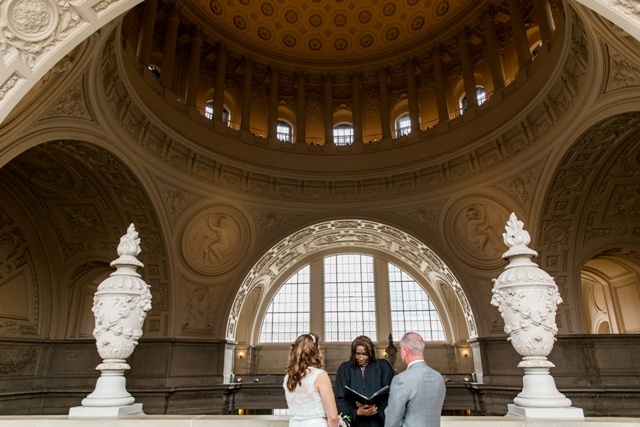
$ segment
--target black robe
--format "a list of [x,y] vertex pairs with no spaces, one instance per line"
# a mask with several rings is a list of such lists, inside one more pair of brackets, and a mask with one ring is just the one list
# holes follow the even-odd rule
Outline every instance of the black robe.
[[388,401],[388,395],[377,404],[378,412],[375,416],[367,417],[356,415],[357,407],[354,401],[348,400],[345,396],[345,385],[365,396],[369,397],[383,387],[390,384],[395,374],[394,370],[388,361],[384,359],[377,359],[376,361],[367,365],[365,371],[364,385],[360,366],[352,366],[350,361],[345,362],[340,365],[337,372],[334,384],[334,392],[339,413],[350,417],[352,427],[384,427],[384,410],[386,409]]

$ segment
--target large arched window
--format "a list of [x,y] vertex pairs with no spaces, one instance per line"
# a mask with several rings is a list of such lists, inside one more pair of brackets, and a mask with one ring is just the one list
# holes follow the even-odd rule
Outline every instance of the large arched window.
[[283,120],[278,120],[277,125],[277,139],[281,141],[288,142],[293,142],[293,129],[292,125],[287,122]]
[[342,146],[348,145],[353,143],[354,137],[353,126],[349,124],[339,124],[334,127],[333,132],[333,136],[335,145]]
[[[445,341],[446,337],[440,315],[432,300],[424,288],[405,271],[396,265],[371,255],[359,253],[344,253],[322,257],[321,262],[311,262],[300,269],[280,287],[268,306],[261,324],[259,339],[260,343],[279,342],[292,342],[299,334],[308,332],[312,327],[310,318],[322,318],[324,334],[320,339],[326,342],[350,342],[357,336],[362,334],[372,337],[377,336],[377,322],[383,319],[391,319],[391,333],[398,337],[409,330],[420,333],[426,341]],[[312,283],[311,277],[321,278],[321,283]],[[320,287],[322,292],[311,292],[314,285]],[[387,312],[381,312],[379,307],[386,307]]]

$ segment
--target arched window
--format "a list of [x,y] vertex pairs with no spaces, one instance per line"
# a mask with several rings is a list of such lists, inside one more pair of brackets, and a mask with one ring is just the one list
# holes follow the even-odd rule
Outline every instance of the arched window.
[[[211,100],[206,103],[205,110],[205,117],[210,120],[213,118],[214,110],[214,104],[212,100]],[[228,125],[230,120],[230,114],[229,110],[225,107],[223,105],[222,121]]]
[[531,46],[530,50],[531,58],[532,60],[536,58],[543,44],[542,41],[540,41],[538,42],[532,46]]
[[[406,272],[396,265],[371,255],[353,252],[322,257],[322,263],[311,262],[300,269],[283,284],[271,301],[262,321],[259,338],[260,343],[275,342],[292,342],[298,335],[310,331],[310,318],[322,318],[324,325],[324,337],[319,337],[326,342],[350,342],[355,337],[362,334],[375,338],[377,333],[376,319],[391,319],[392,336],[400,337],[407,331],[419,332],[426,341],[445,341],[446,337],[440,315],[433,302],[423,287]],[[321,278],[322,283],[314,283],[322,288],[322,292],[311,293],[312,282],[311,277]],[[382,298],[388,300],[380,306],[390,307],[390,312],[378,313],[376,301]]]
[[[487,99],[485,90],[483,86],[477,86],[476,89],[477,104],[482,105]],[[460,108],[463,112],[467,107],[467,101],[466,92],[461,98],[459,102]]]
[[280,141],[291,142],[293,141],[293,126],[283,120],[278,120],[277,125],[277,137]]
[[149,66],[148,64],[148,69],[151,74],[156,82],[159,82],[161,77],[161,73],[160,69],[156,66],[152,64],[150,64]]
[[310,271],[309,264],[299,270],[284,283],[269,305],[264,317],[260,333],[260,342],[293,342],[298,335],[302,333],[301,331],[309,331],[310,315],[310,306],[309,301],[310,289]]
[[334,127],[333,132],[334,141],[335,145],[341,146],[345,146],[353,143],[354,137],[353,126],[349,124],[339,124]]
[[411,124],[410,115],[407,113],[396,119],[395,125],[396,129],[396,138],[407,135],[411,132]]

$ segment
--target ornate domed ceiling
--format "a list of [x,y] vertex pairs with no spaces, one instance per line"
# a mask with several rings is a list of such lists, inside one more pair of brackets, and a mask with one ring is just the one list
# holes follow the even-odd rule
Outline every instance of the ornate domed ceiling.
[[465,8],[470,8],[474,2],[467,0],[368,0],[195,0],[189,4],[192,14],[191,18],[199,19],[201,24],[227,43],[232,44],[235,51],[239,49],[273,55],[275,59],[313,62],[331,60],[351,61],[410,51],[423,45],[436,30],[450,27]]

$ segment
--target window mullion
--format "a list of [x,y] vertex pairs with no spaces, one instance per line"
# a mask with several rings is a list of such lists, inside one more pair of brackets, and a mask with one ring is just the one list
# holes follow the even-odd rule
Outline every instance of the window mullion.
[[323,277],[324,273],[323,263],[323,259],[317,259],[310,264],[310,330],[317,334],[321,341],[325,341],[324,320],[325,305],[324,304],[324,281]]
[[[388,269],[386,260],[374,257],[374,269],[375,297],[376,317],[377,341],[386,341],[391,331],[391,308],[389,298],[385,297],[390,294],[389,290]],[[395,341],[401,337],[394,337]]]

